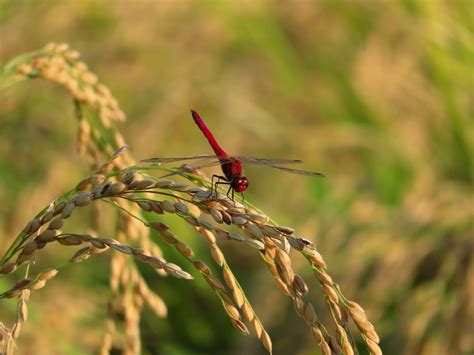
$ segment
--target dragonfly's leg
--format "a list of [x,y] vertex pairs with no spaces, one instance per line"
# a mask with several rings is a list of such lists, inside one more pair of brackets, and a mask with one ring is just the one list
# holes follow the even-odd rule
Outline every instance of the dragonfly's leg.
[[[215,194],[216,199],[218,195],[218,193],[217,186],[221,184],[223,185],[227,185],[230,184],[225,177],[213,174],[212,176],[211,183],[211,197]],[[214,184],[214,178],[218,179],[217,180]]]
[[[233,202],[234,200],[234,192],[235,192],[233,188],[231,187],[233,186],[230,186],[226,194],[226,196],[232,200]],[[230,198],[229,193],[231,193],[231,197]]]
[[244,204],[245,200],[245,198],[243,192],[240,192],[240,193],[242,197],[242,204]]

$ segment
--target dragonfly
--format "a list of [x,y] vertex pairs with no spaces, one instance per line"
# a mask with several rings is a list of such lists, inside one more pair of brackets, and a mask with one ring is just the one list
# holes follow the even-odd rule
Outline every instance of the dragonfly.
[[219,185],[228,185],[227,198],[231,192],[231,199],[234,200],[234,192],[241,193],[243,198],[242,192],[248,189],[249,185],[249,181],[243,174],[242,163],[246,164],[261,165],[268,166],[272,168],[295,174],[318,177],[324,177],[322,173],[290,168],[282,165],[299,164],[304,162],[298,159],[282,159],[260,158],[245,156],[235,156],[227,154],[225,150],[221,147],[212,133],[198,113],[192,109],[191,111],[193,120],[208,141],[215,154],[203,154],[186,157],[156,158],[149,158],[141,161],[157,164],[162,164],[198,160],[204,161],[204,163],[192,166],[197,170],[208,167],[220,165],[223,175],[219,175],[213,174],[211,182],[211,196],[214,189],[217,195],[217,189]]

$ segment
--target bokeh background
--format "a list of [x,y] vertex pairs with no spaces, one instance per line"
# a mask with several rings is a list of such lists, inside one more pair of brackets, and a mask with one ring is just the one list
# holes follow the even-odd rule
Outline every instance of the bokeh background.
[[[472,354],[474,347],[474,249],[472,185],[474,50],[473,3],[469,0],[345,1],[341,0],[237,1],[14,1],[0,0],[0,63],[54,41],[66,42],[82,53],[82,58],[117,97],[129,120],[119,127],[136,158],[211,153],[206,141],[191,121],[189,108],[198,110],[230,154],[303,159],[307,169],[324,172],[326,179],[311,179],[253,167],[246,170],[252,185],[246,197],[282,224],[296,227],[298,234],[314,241],[328,264],[330,273],[348,297],[362,304],[381,337],[381,346],[387,354]],[[35,79],[0,92],[0,251],[4,251],[25,224],[36,212],[88,174],[88,166],[75,151],[76,122],[71,99],[62,87]],[[19,340],[19,354],[92,354],[102,338],[108,287],[108,257],[104,255],[64,270],[42,290],[32,294],[30,316]],[[232,327],[213,292],[200,280],[188,282],[159,278],[150,272],[150,283],[169,305],[168,319],[160,319],[146,311],[142,320],[144,354],[264,354],[264,350],[253,336],[243,337]],[[317,354],[316,343],[289,301],[277,287],[254,251],[223,243],[225,254],[273,339],[275,354]],[[295,258],[295,269],[306,278],[324,318],[323,300],[317,283],[302,259]],[[176,225],[174,229],[204,257],[209,259],[205,245],[187,227]],[[57,265],[69,257],[61,249],[45,251],[39,263]],[[15,301],[0,302],[0,319],[14,322]],[[179,256],[164,247],[168,258],[186,266]],[[9,280],[1,279],[0,288],[8,288]]]

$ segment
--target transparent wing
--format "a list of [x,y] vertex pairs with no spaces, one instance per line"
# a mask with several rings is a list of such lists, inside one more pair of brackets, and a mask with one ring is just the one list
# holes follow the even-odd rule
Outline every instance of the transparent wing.
[[269,165],[276,164],[274,165],[289,164],[296,164],[303,163],[303,161],[298,159],[276,159],[264,158],[260,158],[245,156],[232,156],[235,158],[239,160],[244,163],[246,163],[258,165]]
[[211,154],[203,154],[187,157],[159,158],[152,158],[141,160],[144,162],[155,163],[157,164],[178,162],[190,160],[202,160],[192,164],[192,167],[197,170],[209,167],[220,165],[227,162],[232,162],[232,159],[236,159],[245,164],[264,165],[280,170],[300,175],[311,176],[324,177],[322,173],[308,171],[280,166],[278,165],[293,164],[298,164],[303,162],[302,160],[294,159],[279,159],[259,158],[244,156],[234,156],[226,158],[220,158]]
[[303,170],[295,169],[284,167],[278,166],[271,164],[270,167],[284,171],[295,174],[309,176],[324,177],[324,175],[320,173],[316,172],[307,171]]
[[188,160],[207,159],[214,159],[218,161],[218,157],[214,155],[210,154],[199,154],[201,155],[197,155],[188,157],[182,157],[162,158],[150,158],[142,160],[141,159],[142,162],[155,163],[170,163],[184,161]]

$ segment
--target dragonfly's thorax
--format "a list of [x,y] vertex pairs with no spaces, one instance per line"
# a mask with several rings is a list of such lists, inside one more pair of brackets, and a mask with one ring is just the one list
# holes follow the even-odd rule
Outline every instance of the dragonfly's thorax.
[[221,162],[221,167],[224,174],[228,181],[231,182],[236,177],[241,176],[243,172],[241,163],[239,160],[232,157],[230,157],[220,158]]
[[244,176],[237,175],[239,176],[234,176],[233,178],[230,182],[232,189],[237,192],[240,192],[244,191],[248,188],[249,184],[248,179]]

